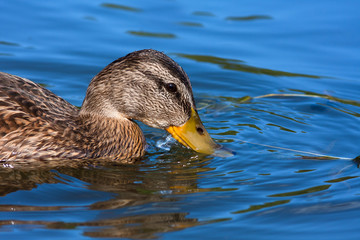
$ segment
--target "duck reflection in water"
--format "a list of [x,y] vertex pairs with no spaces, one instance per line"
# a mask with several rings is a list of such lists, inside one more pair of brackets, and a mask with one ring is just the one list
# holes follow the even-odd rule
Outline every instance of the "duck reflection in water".
[[[67,192],[66,185],[73,187],[81,182],[91,191],[99,191],[103,194],[110,193],[111,199],[94,202],[83,207],[75,206],[62,206],[59,202],[64,201],[64,205],[68,205],[71,199],[61,199],[61,192],[55,206],[49,206],[48,200],[46,206],[20,205],[9,204],[0,206],[1,212],[8,212],[7,218],[0,221],[2,228],[24,225],[28,227],[56,229],[81,230],[83,235],[94,237],[111,237],[141,239],[153,238],[160,233],[178,230],[202,224],[195,218],[187,218],[188,212],[182,212],[180,207],[174,207],[181,198],[176,195],[205,191],[209,189],[198,189],[197,182],[199,173],[212,170],[207,165],[211,157],[200,157],[196,154],[189,152],[187,156],[178,154],[174,155],[169,153],[161,156],[156,163],[139,162],[129,165],[124,165],[113,163],[95,167],[85,166],[48,168],[17,168],[13,169],[5,168],[0,170],[1,191],[0,196],[6,197],[11,192],[23,190],[33,190],[24,192],[25,196],[29,196],[43,193],[42,191],[38,192],[36,188],[44,184],[61,184]],[[56,219],[57,213],[66,212],[70,219],[72,214],[78,220],[79,216],[76,209],[81,212],[85,211],[92,212],[99,212],[94,220],[89,221],[87,216],[83,221],[59,221]],[[38,215],[49,216],[50,212],[55,213],[53,217],[46,217],[50,220],[25,220],[20,217],[11,217],[14,212],[34,212]],[[160,212],[158,208],[149,207],[153,205],[162,206]],[[74,198],[79,190],[74,189]],[[73,199],[77,204],[79,199]],[[166,203],[171,202],[171,207]]]

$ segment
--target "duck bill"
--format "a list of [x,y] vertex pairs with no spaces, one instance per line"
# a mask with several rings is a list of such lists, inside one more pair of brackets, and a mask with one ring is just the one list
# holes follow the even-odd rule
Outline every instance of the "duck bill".
[[189,120],[180,126],[171,126],[166,129],[176,140],[185,146],[194,150],[201,153],[208,154],[212,154],[221,146],[214,142],[206,130],[201,121],[197,113],[192,107],[191,112],[191,116]]

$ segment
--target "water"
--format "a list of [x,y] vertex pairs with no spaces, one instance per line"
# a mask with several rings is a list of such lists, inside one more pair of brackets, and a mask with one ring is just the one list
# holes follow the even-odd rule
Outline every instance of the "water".
[[[107,238],[152,239],[359,239],[360,231],[357,223],[360,215],[359,170],[354,162],[340,159],[332,160],[311,157],[311,153],[295,152],[289,149],[351,159],[359,155],[360,78],[359,41],[360,36],[359,1],[295,1],[168,1],[164,0],[146,1],[0,1],[0,70],[25,77],[42,84],[75,105],[80,106],[90,79],[111,61],[132,51],[147,48],[160,50],[171,56],[186,70],[192,81],[194,93],[202,120],[214,139],[236,152],[235,156],[225,158],[199,155],[168,139],[165,132],[142,125],[149,144],[148,153],[141,161],[133,165],[112,164],[103,166],[2,168],[0,172],[0,239],[78,239]],[[266,94],[302,94],[297,96],[254,98]],[[286,149],[251,144],[244,141],[281,147]],[[243,101],[245,96],[253,97],[252,101]]]

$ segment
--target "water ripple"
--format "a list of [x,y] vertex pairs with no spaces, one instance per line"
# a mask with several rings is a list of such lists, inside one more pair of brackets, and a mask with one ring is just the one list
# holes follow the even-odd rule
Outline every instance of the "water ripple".
[[298,77],[315,78],[323,78],[320,76],[297,73],[285,72],[287,71],[273,70],[269,69],[250,66],[245,64],[243,61],[234,59],[228,59],[219,57],[204,55],[198,55],[188,54],[176,53],[177,56],[193,60],[200,62],[210,63],[215,64],[219,66],[224,69],[239,71],[253,73],[258,74],[262,74],[274,76]]

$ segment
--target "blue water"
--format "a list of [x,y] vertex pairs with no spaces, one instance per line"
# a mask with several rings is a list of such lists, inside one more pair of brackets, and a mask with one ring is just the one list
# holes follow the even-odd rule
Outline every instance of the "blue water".
[[[279,0],[235,1],[188,1],[146,0],[108,1],[25,1],[0,1],[0,71],[22,76],[43,84],[49,89],[75,105],[80,106],[90,79],[110,62],[134,50],[153,48],[164,52],[177,61],[190,76],[200,115],[206,127],[215,140],[236,152],[235,156],[226,158],[199,155],[168,139],[165,132],[142,125],[149,145],[148,154],[135,165],[115,164],[97,167],[89,166],[76,167],[18,168],[5,167],[0,170],[0,239],[96,239],[111,238],[140,239],[342,239],[359,239],[360,197],[359,170],[356,163],[350,160],[360,155],[360,104],[358,100],[360,91],[360,2],[356,0],[333,1],[323,0],[283,1]],[[334,160],[313,157],[311,153],[339,157]],[[286,96],[253,98],[267,94],[286,94]],[[242,101],[245,96],[253,97],[252,101]]]

